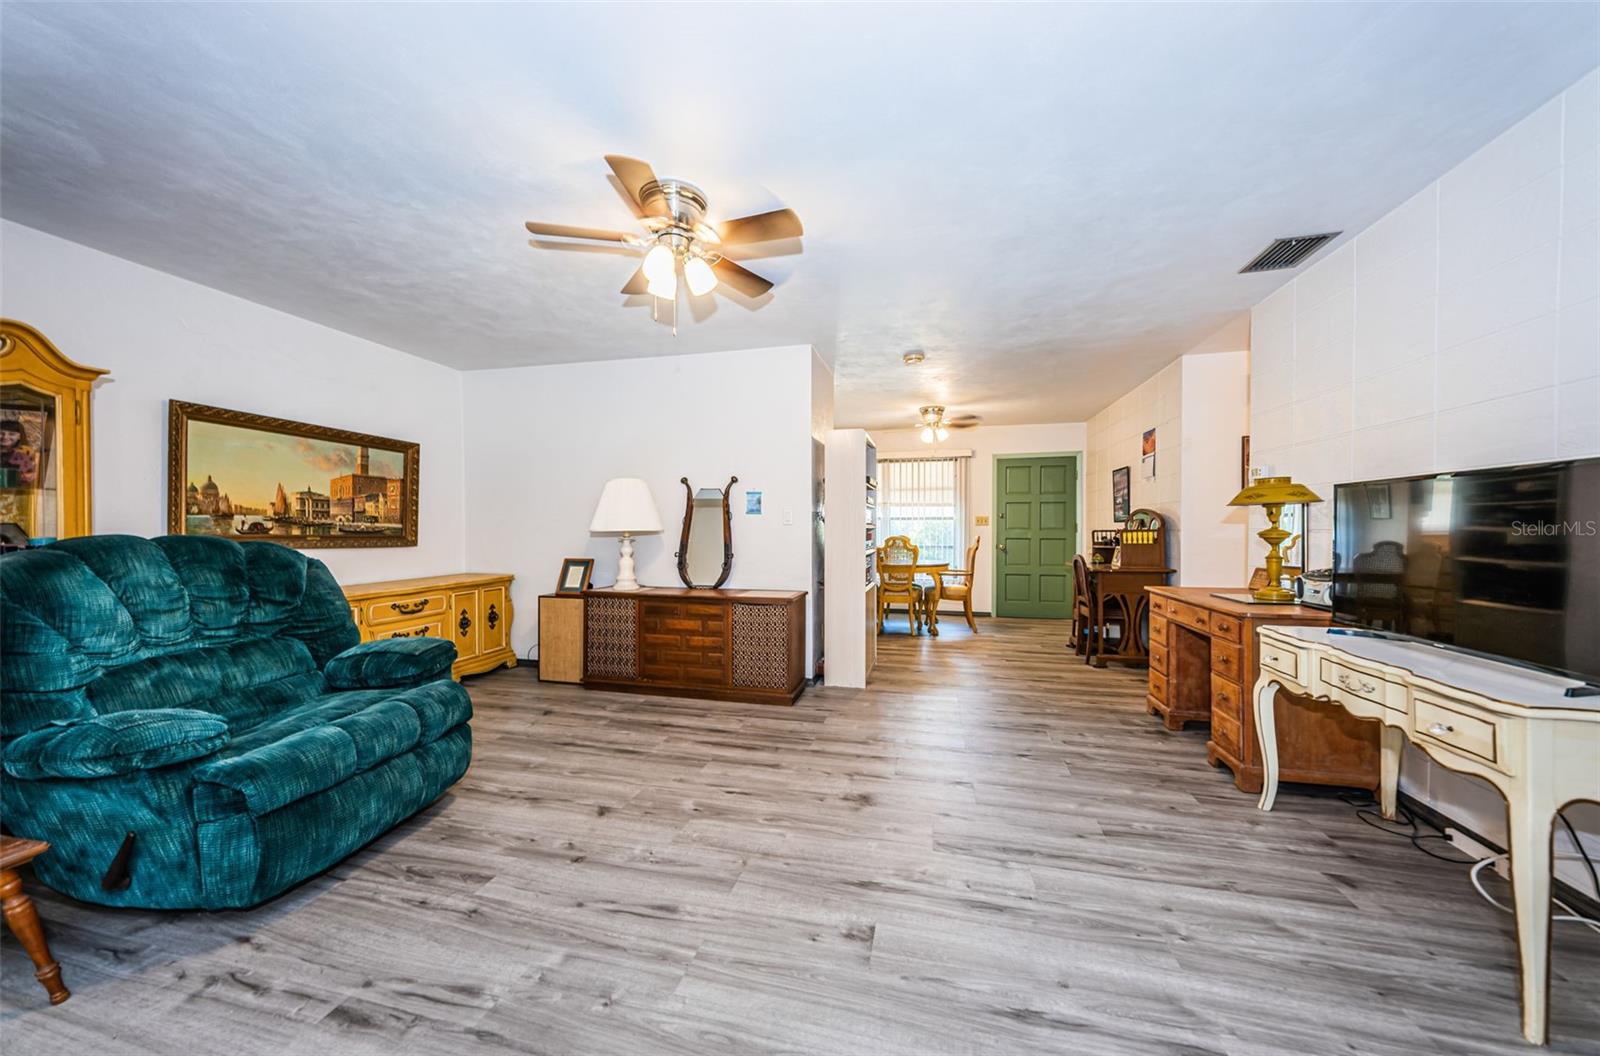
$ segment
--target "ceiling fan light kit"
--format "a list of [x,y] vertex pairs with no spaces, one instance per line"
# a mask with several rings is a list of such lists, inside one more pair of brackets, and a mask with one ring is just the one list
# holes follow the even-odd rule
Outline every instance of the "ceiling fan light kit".
[[647,250],[641,266],[620,291],[625,295],[644,293],[673,302],[675,335],[679,269],[691,296],[705,296],[721,286],[751,298],[760,297],[773,288],[773,283],[722,255],[724,246],[800,238],[804,227],[791,209],[781,209],[730,220],[714,226],[706,221],[707,197],[697,186],[678,179],[658,179],[647,163],[620,155],[606,155],[606,160],[637,212],[647,234],[633,235],[609,230],[530,221],[525,226],[534,235],[617,243]]

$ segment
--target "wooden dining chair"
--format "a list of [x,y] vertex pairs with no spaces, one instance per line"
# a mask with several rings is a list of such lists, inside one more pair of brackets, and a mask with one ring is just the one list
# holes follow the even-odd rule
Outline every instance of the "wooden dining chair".
[[972,631],[977,631],[973,613],[973,581],[976,557],[981,543],[981,536],[977,536],[968,548],[961,568],[944,570],[939,572],[941,598],[962,601],[964,618]]
[[1075,555],[1073,563],[1073,599],[1072,618],[1068,645],[1079,655],[1086,655],[1088,651],[1088,641],[1089,627],[1092,616],[1092,603],[1089,593],[1088,563],[1082,555]]
[[878,630],[882,632],[891,603],[903,602],[907,605],[908,629],[913,634],[920,633],[922,625],[922,589],[915,581],[915,569],[919,556],[919,549],[905,536],[890,536],[879,551]]

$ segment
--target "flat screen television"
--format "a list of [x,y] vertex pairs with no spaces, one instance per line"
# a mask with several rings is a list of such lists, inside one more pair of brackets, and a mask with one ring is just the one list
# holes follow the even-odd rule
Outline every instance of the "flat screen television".
[[1333,622],[1436,643],[1600,684],[1600,458],[1341,484],[1334,488]]

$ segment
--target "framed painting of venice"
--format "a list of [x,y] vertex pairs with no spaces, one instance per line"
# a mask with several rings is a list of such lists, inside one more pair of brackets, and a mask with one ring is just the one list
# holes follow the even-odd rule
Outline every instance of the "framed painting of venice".
[[168,531],[173,533],[221,536],[241,541],[268,541],[301,548],[417,546],[419,444],[174,400],[169,402]]

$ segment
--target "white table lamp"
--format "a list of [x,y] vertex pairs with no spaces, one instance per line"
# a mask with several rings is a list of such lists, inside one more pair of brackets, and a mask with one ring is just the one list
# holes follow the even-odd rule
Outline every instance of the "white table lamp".
[[657,507],[646,482],[638,478],[615,478],[606,483],[590,526],[591,533],[621,533],[619,566],[616,581],[612,589],[619,591],[632,591],[640,589],[635,573],[632,534],[660,532],[662,528]]

